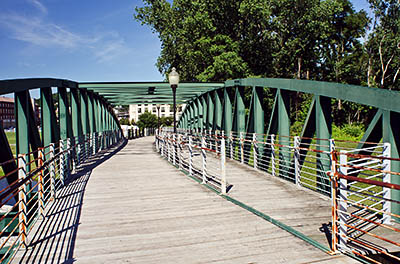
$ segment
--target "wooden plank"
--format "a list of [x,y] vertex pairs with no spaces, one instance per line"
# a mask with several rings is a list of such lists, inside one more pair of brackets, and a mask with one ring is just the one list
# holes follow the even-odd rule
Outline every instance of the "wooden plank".
[[130,141],[127,146],[115,154],[110,151],[103,153],[87,164],[88,168],[78,172],[75,180],[70,182],[62,191],[53,205],[49,208],[46,218],[37,225],[45,228],[31,233],[30,238],[32,245],[29,251],[19,253],[15,261],[24,263],[65,262],[76,261],[80,263],[112,263],[121,262],[144,263],[207,263],[211,262],[230,263],[257,262],[264,263],[270,260],[282,263],[292,262],[303,263],[322,261],[329,263],[353,263],[353,260],[343,256],[330,256],[298,239],[281,229],[218,196],[204,186],[193,181],[155,153],[152,146],[153,136]]

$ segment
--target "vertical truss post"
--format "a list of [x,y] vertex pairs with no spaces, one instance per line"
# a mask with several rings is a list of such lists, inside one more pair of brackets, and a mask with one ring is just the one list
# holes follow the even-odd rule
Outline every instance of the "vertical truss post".
[[[26,182],[19,187],[19,193],[18,191],[19,197],[19,231],[21,243],[26,247],[27,247],[27,202],[26,194],[27,190]],[[24,180],[25,179],[27,175],[26,156],[25,154],[21,154],[19,155],[18,156],[18,177],[20,181]]]
[[214,117],[214,105],[213,100],[211,94],[211,92],[208,92],[207,95],[207,107],[208,105],[207,114],[207,127],[205,127],[209,130],[211,130],[213,129]]
[[207,129],[207,109],[208,107],[206,99],[206,95],[202,95],[201,97],[201,101],[203,113],[202,114],[203,118],[202,120],[203,124],[202,126],[203,130],[202,131],[208,130]]
[[81,156],[80,146],[80,142],[79,139],[83,132],[82,131],[81,113],[80,98],[79,89],[71,89],[71,108],[72,122],[73,140],[72,145],[75,146],[74,151],[74,166],[75,168],[79,164]]
[[221,130],[222,126],[222,113],[223,115],[222,102],[223,95],[222,92],[224,92],[220,89],[213,91],[214,95],[214,115],[213,130]]
[[206,149],[206,141],[204,136],[201,136],[201,145],[202,163],[202,184],[205,184],[207,181],[207,165],[206,152],[205,147]]
[[234,130],[239,133],[245,131],[245,113],[244,94],[244,87],[240,86],[238,86],[237,88],[236,86],[235,103],[235,114],[234,118],[235,122],[235,126]]
[[222,194],[226,194],[226,158],[225,143],[225,139],[223,138],[221,138],[221,155],[220,153],[221,159],[221,192]]
[[204,121],[204,115],[203,115],[204,113],[203,106],[200,98],[198,96],[196,99],[196,102],[198,110],[198,127],[201,132],[203,132],[204,128],[204,124],[203,119]]
[[[28,154],[30,149],[30,144],[29,121],[29,116],[30,112],[28,100],[29,100],[29,91],[25,90],[27,91],[18,92],[14,94],[15,102],[16,126],[16,141],[17,155],[22,154]],[[26,155],[23,160],[28,164],[30,161],[30,155]],[[26,165],[26,170],[30,171],[30,166]]]
[[[383,199],[384,197],[383,204],[383,210],[385,213],[383,216],[382,223],[385,224],[391,224],[391,190],[388,188],[383,188],[384,190]],[[390,183],[392,182],[391,178],[391,174],[387,172],[391,172],[391,163],[390,159],[384,159],[382,163],[383,177],[382,181],[386,183]],[[383,157],[388,158],[390,158],[391,148],[390,143],[384,143],[383,153]]]
[[[289,116],[290,106],[290,100],[289,91],[279,89],[277,90],[278,110],[278,123],[279,145],[290,146],[290,120]],[[279,147],[279,174],[283,176],[286,179],[290,179],[294,181],[294,177],[287,173],[290,167],[290,152],[291,152],[289,147]]]
[[[327,153],[329,150],[329,141],[327,140],[331,138],[331,128],[332,124],[331,111],[331,99],[327,97],[321,96],[315,96],[316,100],[315,102],[316,110],[316,124],[317,146],[317,150],[323,151]],[[326,171],[329,171],[330,165],[329,159],[329,155],[324,153],[317,153],[317,166],[318,170],[317,185],[317,189],[321,190],[325,194],[330,192],[330,184],[328,176],[326,175]]]
[[60,139],[66,139],[71,136],[70,134],[71,128],[70,117],[69,108],[69,104],[67,91],[65,87],[58,87],[59,101],[58,105],[59,113],[59,117],[60,135]]
[[275,156],[275,135],[273,134],[271,135],[270,136],[271,152],[271,164],[272,176],[276,177],[276,173]]
[[[227,141],[227,145],[230,152],[232,152],[232,148],[233,144],[231,141],[231,137],[230,137],[232,130],[233,115],[232,114],[232,106],[231,99],[228,92],[227,88],[223,88],[223,118],[222,122],[223,122],[222,126],[222,130],[226,132],[224,133],[229,136],[229,140]],[[232,158],[232,156],[229,157]]]
[[295,182],[297,186],[301,186],[300,171],[300,148],[299,150],[300,144],[300,138],[299,136],[295,136],[294,139],[294,156],[295,174]]
[[[386,110],[383,110],[383,142],[390,143],[390,158],[400,159],[400,113],[395,112]],[[390,165],[391,171],[396,173],[400,173],[400,161],[392,160]],[[400,203],[391,202],[391,213],[398,215],[400,215]],[[400,201],[400,190],[391,189],[391,199],[396,201]],[[395,177],[391,177],[391,183],[394,184],[400,185],[400,177],[399,176]],[[391,218],[400,224],[400,217],[393,217]]]
[[88,135],[90,131],[89,119],[88,110],[88,102],[87,93],[86,89],[80,89],[80,93],[81,99],[80,101],[81,105],[81,112],[82,128],[83,132],[82,139],[82,145],[83,149],[84,157],[86,160],[87,148],[87,141]]
[[93,143],[94,139],[93,136],[96,129],[96,123],[94,107],[94,103],[93,94],[92,92],[88,92],[87,94],[88,102],[87,100],[88,105],[88,109],[89,129],[90,133],[89,137],[90,141],[89,142],[89,147],[90,151],[89,152],[89,156],[93,155],[95,154],[94,141]]
[[240,132],[240,160],[243,165],[244,163],[244,132]]
[[[347,179],[339,177],[338,204],[338,220],[339,218],[338,234],[339,236],[338,243],[341,248],[347,248],[347,222],[348,214],[347,216],[348,211],[347,198],[348,200],[347,186],[348,188]],[[348,172],[347,163],[347,158],[346,151],[340,151],[340,173],[346,176]]]
[[189,175],[192,176],[193,176],[193,144],[192,137],[190,134],[189,139]]
[[197,131],[200,126],[199,123],[200,123],[199,116],[199,111],[197,101],[197,99],[194,99],[193,102],[193,111],[194,117],[193,115],[194,123],[193,128]]

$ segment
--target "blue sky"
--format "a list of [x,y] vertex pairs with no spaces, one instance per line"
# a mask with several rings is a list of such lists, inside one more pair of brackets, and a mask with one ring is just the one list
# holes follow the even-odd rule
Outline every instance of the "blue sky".
[[[147,26],[143,26],[133,19],[134,7],[143,5],[142,1],[132,0],[0,0],[0,79],[7,79],[37,77],[63,78],[81,82],[88,81],[161,81],[163,78],[155,67],[156,60],[160,52],[160,43],[156,34],[153,34]],[[356,10],[369,8],[365,0],[352,0]]]

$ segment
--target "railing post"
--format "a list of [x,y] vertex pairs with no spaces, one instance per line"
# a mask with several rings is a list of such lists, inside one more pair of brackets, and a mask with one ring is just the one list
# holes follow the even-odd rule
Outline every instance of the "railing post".
[[[383,211],[385,212],[383,215],[382,223],[386,224],[390,224],[391,222],[391,205],[389,201],[391,200],[391,190],[388,188],[384,188],[383,186],[384,191],[383,198],[384,198],[383,203]],[[391,183],[391,173],[387,173],[391,171],[391,163],[390,159],[384,159],[382,163],[382,169],[384,172],[382,181],[386,183]],[[383,152],[383,157],[388,158],[390,158],[391,148],[391,147],[390,143],[384,143]]]
[[[25,183],[19,187],[18,197],[19,201],[19,231],[21,242],[26,248],[27,244],[27,222],[26,193],[26,183]],[[26,166],[26,155],[21,153],[18,157],[18,177],[20,181],[24,180],[25,179],[27,175]]]
[[206,152],[205,147],[206,149],[206,141],[204,136],[202,136],[201,139],[201,145],[202,163],[202,183],[205,184],[207,180],[207,167]]
[[71,158],[71,139],[69,138],[67,138],[67,155],[66,159],[67,173],[67,178],[69,178],[71,171],[70,173],[72,159]]
[[244,165],[244,133],[242,132],[240,132],[240,150],[241,156],[240,154],[241,158],[240,160],[242,165],[243,163]]
[[66,168],[65,163],[65,158],[66,156],[64,152],[64,140],[62,139],[59,140],[60,152],[60,168],[59,173],[61,182],[64,187],[64,181]]
[[213,149],[213,146],[212,141],[213,143],[212,136],[212,129],[209,129],[209,149]]
[[337,171],[337,155],[335,151],[334,150],[330,152],[331,166],[331,171],[330,169],[329,175],[331,180],[332,210],[332,229],[331,233],[332,247],[332,251],[337,253],[338,249],[338,234],[339,236],[338,227],[338,192]]
[[171,162],[171,155],[172,157],[171,152],[171,140],[170,142],[171,135],[169,132],[167,135],[167,145],[168,157],[168,161]]
[[230,159],[233,159],[234,158],[233,153],[234,155],[234,142],[233,133],[231,130],[229,136],[230,155]]
[[51,197],[54,198],[55,196],[55,163],[56,163],[54,159],[54,143],[51,143],[50,146],[49,160],[51,161],[49,165],[50,169],[50,181],[51,193]]
[[273,133],[271,136],[270,134],[271,150],[271,164],[272,176],[276,176],[276,172],[275,157],[275,136]]
[[300,162],[299,164],[300,158],[300,148],[299,150],[300,144],[300,138],[299,136],[295,136],[294,139],[294,156],[295,182],[297,186],[301,186],[300,171]]
[[[347,214],[348,209],[347,200],[347,187],[348,187],[347,183],[347,179],[341,178],[339,176],[338,201],[338,215],[339,223],[338,232],[339,236],[338,243],[342,248],[347,248],[347,227],[346,227],[348,215]],[[347,158],[346,151],[340,151],[340,173],[346,176],[348,172],[347,163]]]
[[38,158],[38,164],[41,169],[40,168],[40,172],[38,176],[38,197],[39,211],[41,216],[44,217],[44,175],[45,171],[44,166],[44,159],[45,161],[44,154],[44,148],[39,148],[38,153],[39,157]]
[[96,149],[97,136],[97,132],[95,132],[91,134],[92,138],[92,155],[95,155],[97,150]]
[[215,148],[217,155],[219,153],[218,142],[218,130],[215,130],[214,136],[215,140]]
[[164,132],[161,132],[160,137],[161,137],[160,139],[161,141],[160,140],[161,146],[161,156],[165,157],[165,136]]
[[223,138],[221,138],[221,154],[220,152],[221,158],[221,192],[222,194],[226,194],[226,158],[225,143],[225,139]]
[[177,151],[178,149],[178,159],[179,169],[181,170],[183,169],[182,158],[182,135],[180,134],[178,134]]
[[190,134],[189,139],[189,175],[192,176],[193,176],[193,144],[192,137]]
[[176,165],[176,157],[177,159],[176,150],[176,134],[173,134],[172,137],[172,151],[173,165]]
[[256,133],[253,133],[252,143],[253,147],[253,165],[254,169],[257,169],[258,167],[258,154],[259,150],[258,152],[257,138]]

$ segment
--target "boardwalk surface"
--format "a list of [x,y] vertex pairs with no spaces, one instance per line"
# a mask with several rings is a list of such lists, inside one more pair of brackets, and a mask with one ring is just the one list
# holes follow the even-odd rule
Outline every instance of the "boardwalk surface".
[[[153,137],[131,140],[126,146],[122,146],[100,156],[88,163],[86,168],[78,173],[60,193],[57,200],[50,206],[46,217],[37,224],[37,229],[32,231],[29,237],[31,244],[28,250],[21,250],[15,259],[14,263],[198,263],[353,263],[353,259],[343,256],[330,256],[255,215],[231,203],[184,175],[153,151]],[[275,201],[265,199],[265,206]],[[248,179],[249,184],[257,180],[257,176],[253,180]],[[237,187],[235,195],[242,195]]]

